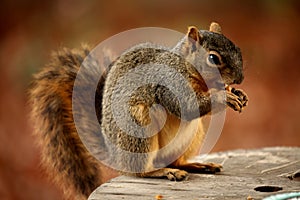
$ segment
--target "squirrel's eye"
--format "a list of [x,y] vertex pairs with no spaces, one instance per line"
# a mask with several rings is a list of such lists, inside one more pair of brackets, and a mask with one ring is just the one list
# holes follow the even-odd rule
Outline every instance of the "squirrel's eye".
[[220,65],[221,63],[219,59],[219,57],[214,54],[209,54],[208,59],[208,60],[211,64]]
[[209,55],[208,59],[211,64],[220,65],[221,63],[219,59],[219,57],[217,57],[217,56],[213,54],[209,54]]
[[210,51],[207,58],[207,62],[209,65],[213,65],[216,66],[214,65],[220,66],[222,63],[220,55],[216,52],[215,51],[211,51],[211,53]]

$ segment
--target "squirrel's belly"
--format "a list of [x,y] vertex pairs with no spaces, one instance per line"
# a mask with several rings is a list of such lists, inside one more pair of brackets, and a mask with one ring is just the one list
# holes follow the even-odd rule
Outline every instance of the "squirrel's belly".
[[172,164],[169,162],[173,162],[183,155],[193,144],[197,140],[202,140],[202,137],[199,137],[199,132],[202,136],[202,127],[201,118],[198,118],[191,121],[184,121],[180,119],[173,115],[168,115],[166,122],[162,130],[158,133],[158,137],[157,141],[159,141],[158,148],[159,146],[159,152],[155,162],[161,165],[167,165]]

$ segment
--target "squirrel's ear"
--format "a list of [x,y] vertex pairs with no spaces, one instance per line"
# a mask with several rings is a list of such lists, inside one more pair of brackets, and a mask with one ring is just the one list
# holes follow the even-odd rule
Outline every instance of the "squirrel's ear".
[[197,28],[193,26],[189,26],[188,28],[188,32],[187,35],[190,40],[192,39],[194,42],[199,42],[200,38],[199,32]]
[[217,23],[216,22],[212,22],[210,25],[209,31],[216,33],[222,34],[221,26]]
[[189,26],[188,28],[187,39],[188,46],[189,46],[193,47],[191,48],[192,52],[195,51],[200,44],[200,41],[201,37],[197,28],[193,26]]

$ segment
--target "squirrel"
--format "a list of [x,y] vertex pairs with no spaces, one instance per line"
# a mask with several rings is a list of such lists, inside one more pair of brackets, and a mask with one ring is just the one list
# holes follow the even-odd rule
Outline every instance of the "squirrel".
[[[124,174],[142,177],[166,178],[170,180],[182,181],[188,176],[188,172],[205,173],[221,172],[222,166],[214,163],[192,163],[187,160],[196,155],[203,142],[205,134],[203,130],[201,118],[211,113],[213,103],[217,105],[216,110],[225,110],[224,104],[236,111],[241,112],[248,102],[247,94],[243,90],[230,87],[229,85],[240,83],[244,80],[242,55],[240,49],[235,44],[222,34],[220,25],[213,22],[208,30],[199,30],[194,26],[189,27],[186,35],[172,49],[156,47],[150,44],[141,44],[129,49],[111,63],[108,70],[100,77],[95,96],[95,107],[101,130],[102,152],[110,152],[113,156],[110,163],[115,163],[120,174]],[[63,190],[65,199],[87,199],[91,192],[103,183],[103,168],[101,162],[90,153],[78,135],[73,116],[72,95],[75,80],[82,63],[93,49],[87,45],[77,49],[62,48],[53,54],[50,63],[34,76],[29,89],[29,102],[32,108],[31,113],[31,118],[34,125],[34,133],[41,149],[41,163],[47,174]],[[155,62],[163,74],[159,77],[161,81],[168,80],[163,84],[147,84],[137,88],[129,95],[130,89],[135,87],[126,75],[132,69]],[[115,97],[120,102],[123,96],[128,96],[127,104],[129,119],[121,121],[121,126],[126,126],[126,131],[122,129],[114,118],[112,102]],[[208,78],[215,88],[208,88],[206,82],[197,69],[196,68],[217,69],[224,83],[216,82],[213,76]],[[166,84],[173,80],[174,87],[179,88],[183,86],[194,92],[196,103],[191,100],[193,95],[185,94],[179,101]],[[133,122],[140,127],[146,127],[150,125],[150,129],[142,129],[142,135],[151,129],[155,134],[148,137],[134,137],[135,127],[126,124]],[[154,71],[142,67],[138,69],[146,76],[152,78],[156,75]],[[169,68],[179,74],[179,78],[169,76]],[[83,114],[81,117],[88,127],[91,122]],[[167,145],[166,150],[159,154],[156,152]],[[221,88],[225,88],[225,101],[221,93]],[[178,132],[179,138],[172,144],[172,141]],[[137,156],[127,157],[134,152]],[[109,143],[117,148],[109,148]],[[181,76],[187,83],[182,83]],[[119,118],[124,117],[121,111]],[[85,98],[84,93],[81,98]]]

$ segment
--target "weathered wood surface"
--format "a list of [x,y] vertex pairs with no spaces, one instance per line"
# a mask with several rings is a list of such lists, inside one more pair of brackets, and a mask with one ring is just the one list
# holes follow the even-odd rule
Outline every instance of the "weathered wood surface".
[[[154,179],[138,178],[122,176],[113,179],[97,188],[90,196],[88,200],[101,200],[105,199],[109,200],[120,199],[132,200],[145,199],[153,200],[158,199],[174,200],[190,199],[194,200],[203,199],[226,199],[230,200],[239,199],[261,199],[268,196],[281,193],[292,192],[300,192],[300,184],[299,177],[291,179],[291,175],[300,170],[300,148],[277,147],[252,150],[240,150],[209,154],[210,155],[197,157],[196,160],[200,162],[213,162],[222,164],[224,168],[222,172],[216,175],[202,174],[189,174],[188,180],[180,182],[174,182],[162,179]],[[278,188],[282,188],[282,190],[275,192],[259,192],[254,189],[262,185],[262,189],[267,191]],[[271,188],[266,186],[272,186]]]

